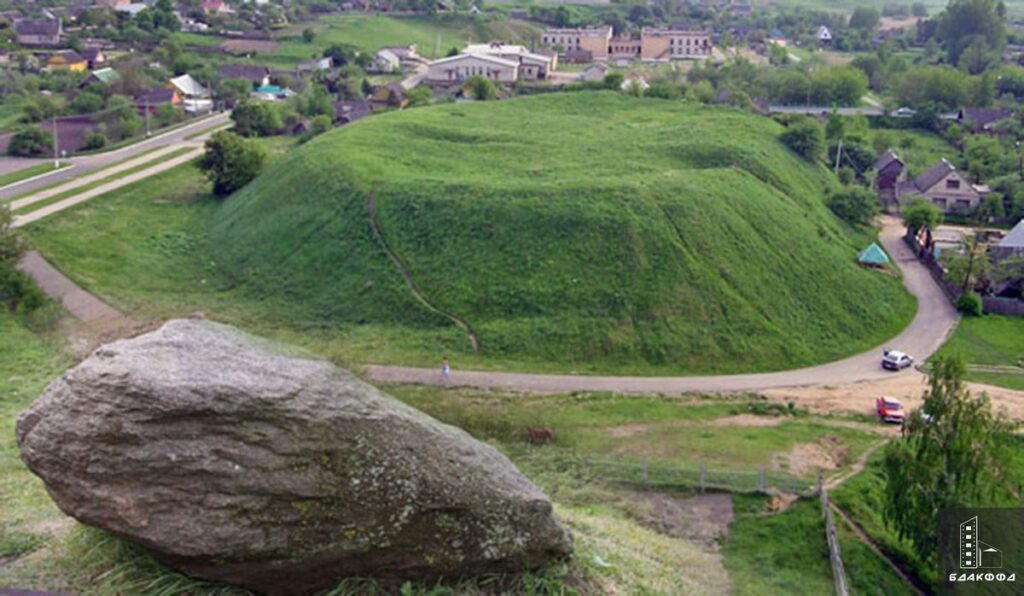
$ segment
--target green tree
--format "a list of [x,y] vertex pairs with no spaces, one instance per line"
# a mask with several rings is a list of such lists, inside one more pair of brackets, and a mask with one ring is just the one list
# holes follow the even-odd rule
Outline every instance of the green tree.
[[952,0],[939,19],[937,36],[944,45],[950,62],[958,65],[965,50],[972,44],[980,41],[986,50],[1001,53],[1005,45],[1005,37],[1004,16],[1000,15],[995,0]]
[[780,140],[792,150],[810,161],[817,161],[823,158],[825,147],[825,139],[824,132],[820,124],[810,118],[802,118],[790,124],[780,135]]
[[966,293],[973,290],[977,285],[990,278],[992,271],[992,262],[987,252],[986,246],[980,242],[976,235],[960,243],[960,251],[943,251],[940,258],[946,270],[946,278],[951,282],[959,286],[962,292]]
[[908,235],[915,236],[923,230],[927,233],[924,248],[927,251],[931,249],[932,239],[932,233],[943,222],[943,213],[934,205],[919,197],[914,197],[901,210],[902,219],[907,228]]
[[27,312],[34,310],[46,302],[45,297],[28,276],[17,268],[24,250],[24,245],[20,237],[13,227],[13,216],[8,206],[0,204],[0,310]]
[[483,101],[497,99],[498,95],[498,90],[493,81],[482,76],[477,75],[468,78],[465,84],[465,88],[468,89],[472,97],[479,101]]
[[24,157],[28,157],[44,155],[52,150],[53,140],[52,135],[47,131],[37,126],[24,126],[13,135],[8,144],[7,151],[10,155]]
[[227,196],[246,185],[262,172],[266,159],[266,152],[257,142],[246,140],[230,131],[217,131],[205,144],[205,152],[199,163],[199,167],[213,184],[213,192],[219,196]]
[[623,74],[619,72],[608,72],[603,79],[603,84],[604,88],[618,91],[620,90],[625,79]]
[[96,112],[101,110],[103,106],[103,98],[101,95],[87,91],[77,95],[71,103],[71,108],[77,113],[82,114]]
[[832,140],[837,140],[845,138],[845,124],[841,116],[837,113],[833,111],[829,116],[826,124],[825,133],[827,139]]
[[832,193],[828,200],[828,206],[839,218],[851,224],[858,225],[869,225],[879,211],[879,202],[875,194],[866,188],[859,186],[847,186]]
[[928,390],[923,394],[923,408],[910,412],[901,437],[886,446],[883,463],[885,482],[884,516],[895,528],[901,538],[909,539],[926,562],[934,562],[937,548],[936,522],[940,509],[957,507],[984,506],[1007,492],[1004,452],[999,443],[1011,430],[1011,426],[1001,417],[994,414],[987,394],[974,398],[964,385],[965,366],[959,359],[939,358],[931,367]]
[[868,6],[860,6],[855,8],[848,23],[850,28],[866,31],[872,31],[877,27],[880,21],[880,13],[876,8]]
[[269,103],[248,100],[240,103],[233,111],[231,117],[235,124],[235,129],[240,135],[250,137],[271,135],[276,133],[284,126],[280,113]]
[[310,28],[305,28],[302,32],[302,38],[305,43],[312,43],[315,39],[316,35],[314,31]]
[[409,102],[409,107],[415,107],[428,105],[432,102],[433,96],[431,89],[425,86],[421,86],[411,89],[405,94]]
[[1000,165],[1005,152],[1001,147],[999,141],[991,137],[977,136],[970,138],[967,142],[965,151],[968,162],[968,171],[976,183],[994,176],[1001,170]]

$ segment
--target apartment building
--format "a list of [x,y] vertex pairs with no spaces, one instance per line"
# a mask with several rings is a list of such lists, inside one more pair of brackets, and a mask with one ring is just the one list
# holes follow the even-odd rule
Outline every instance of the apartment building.
[[560,47],[564,53],[589,52],[592,59],[604,59],[608,57],[609,45],[612,38],[612,26],[601,26],[589,28],[558,28],[546,29],[542,35],[542,44],[551,47]]
[[710,33],[702,30],[684,30],[644,27],[641,31],[640,41],[641,47],[641,59],[648,60],[705,59],[710,57],[712,46]]

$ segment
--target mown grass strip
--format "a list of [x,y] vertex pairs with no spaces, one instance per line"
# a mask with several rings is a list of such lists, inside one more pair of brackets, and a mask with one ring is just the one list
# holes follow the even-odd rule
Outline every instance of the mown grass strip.
[[63,169],[71,165],[70,162],[60,162],[60,166],[55,169],[50,161],[39,164],[18,170],[4,175],[0,175],[0,189],[5,187],[46,173]]
[[112,175],[55,195],[48,198],[14,210],[14,214],[22,214],[32,212],[57,202],[131,175],[155,166],[162,162],[167,161],[194,150],[194,147],[183,147],[176,150],[160,156],[160,157],[116,173]]

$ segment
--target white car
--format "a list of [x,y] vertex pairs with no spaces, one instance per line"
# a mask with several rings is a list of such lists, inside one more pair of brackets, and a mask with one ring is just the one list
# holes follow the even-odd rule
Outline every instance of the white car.
[[903,352],[895,350],[885,350],[881,363],[883,368],[890,370],[898,371],[904,368],[910,367],[913,363],[913,358],[909,355]]

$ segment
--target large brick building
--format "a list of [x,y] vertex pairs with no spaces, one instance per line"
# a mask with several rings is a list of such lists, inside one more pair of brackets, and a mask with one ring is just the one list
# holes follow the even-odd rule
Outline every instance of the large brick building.
[[693,29],[642,27],[639,39],[628,35],[612,37],[610,26],[585,29],[547,29],[542,36],[542,42],[547,46],[560,48],[564,55],[569,56],[583,52],[589,54],[591,59],[602,60],[607,58],[616,59],[668,60],[685,59],[704,59],[710,57],[712,49],[711,34],[705,30]]

